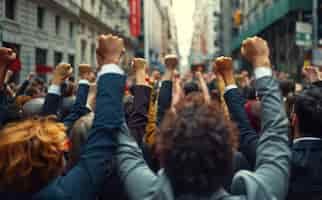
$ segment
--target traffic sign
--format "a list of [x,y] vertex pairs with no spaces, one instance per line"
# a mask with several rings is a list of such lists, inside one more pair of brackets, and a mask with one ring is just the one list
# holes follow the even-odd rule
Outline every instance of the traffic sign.
[[301,22],[297,22],[296,25],[296,45],[306,47],[311,47],[312,45],[312,39],[313,41],[312,34],[312,25],[308,23]]

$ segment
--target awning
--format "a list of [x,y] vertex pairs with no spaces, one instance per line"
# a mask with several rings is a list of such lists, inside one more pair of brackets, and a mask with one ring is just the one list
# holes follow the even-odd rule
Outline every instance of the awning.
[[263,12],[254,23],[248,25],[248,26],[244,31],[239,34],[239,36],[233,39],[231,48],[232,50],[233,51],[240,47],[242,41],[248,37],[254,36],[254,35],[258,34],[271,25],[283,17],[288,13],[295,10],[302,9],[305,11],[310,10],[312,10],[312,6],[313,2],[312,0],[280,0],[275,3],[273,3],[270,7],[266,8]]

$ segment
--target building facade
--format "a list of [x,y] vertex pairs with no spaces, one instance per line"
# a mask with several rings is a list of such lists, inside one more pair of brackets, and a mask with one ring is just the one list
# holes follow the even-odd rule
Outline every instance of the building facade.
[[221,8],[220,1],[215,0],[213,1],[201,0],[203,1],[196,1],[196,5],[195,10],[193,17],[193,32],[189,60],[192,65],[201,64],[209,64],[213,59],[215,57],[221,54],[220,39],[221,39],[220,18]]
[[232,15],[230,16],[233,22],[230,47],[230,51],[239,61],[239,69],[247,65],[240,60],[240,46],[243,40],[248,37],[257,35],[262,37],[267,40],[270,46],[271,50],[272,63],[277,70],[288,72],[294,77],[300,78],[300,72],[305,58],[310,56],[310,49],[303,48],[296,45],[296,22],[303,22],[312,23],[312,12],[313,0],[308,0],[304,1],[300,0],[234,0],[232,3]]
[[127,0],[60,0],[0,0],[0,45],[17,48],[20,59],[22,63],[22,69],[20,72],[20,77],[25,77],[30,71],[37,71],[37,66],[46,66],[52,68],[61,62],[67,62],[75,66],[81,63],[88,63],[95,67],[96,65],[95,59],[96,39],[99,34],[103,34],[112,33],[124,37],[128,56],[133,56],[136,43],[136,39],[130,35],[129,24],[129,6]]
[[0,35],[1,35],[0,42],[2,46],[14,47],[18,50],[18,54],[22,64],[22,69],[20,73],[20,77],[26,77],[27,74],[32,71],[36,71],[36,65],[54,66],[60,62],[64,61],[72,63],[75,63],[75,57],[77,53],[76,46],[76,37],[78,25],[78,21],[79,9],[73,1],[66,1],[28,0],[0,0],[0,22],[1,26]]
[[142,7],[146,7],[148,9],[146,13],[147,15],[147,24],[143,25],[147,27],[147,35],[141,37],[148,37],[150,65],[152,69],[153,68],[159,69],[160,71],[164,71],[164,67],[163,58],[166,54],[172,53],[179,54],[178,48],[177,37],[177,32],[175,20],[172,11],[172,0],[152,0],[148,1],[143,1],[146,5]]

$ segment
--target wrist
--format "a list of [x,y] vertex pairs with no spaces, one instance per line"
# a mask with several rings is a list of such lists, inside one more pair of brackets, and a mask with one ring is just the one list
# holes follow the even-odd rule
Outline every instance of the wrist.
[[254,68],[261,67],[265,67],[269,68],[271,67],[271,63],[269,57],[267,56],[261,56],[254,58],[252,62],[252,64]]
[[236,85],[236,82],[233,76],[228,76],[230,77],[224,77],[225,86],[226,85]]
[[51,83],[51,84],[56,85],[62,85],[63,83],[63,81],[59,79],[53,79]]
[[167,69],[163,77],[163,80],[172,80],[173,72],[175,71]]
[[118,65],[120,61],[120,58],[114,57],[109,57],[103,60],[105,61],[101,64],[103,65],[110,64],[114,64]]

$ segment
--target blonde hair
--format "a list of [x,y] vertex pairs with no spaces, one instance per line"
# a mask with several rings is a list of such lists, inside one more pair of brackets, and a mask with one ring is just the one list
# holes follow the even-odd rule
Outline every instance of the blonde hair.
[[64,165],[63,156],[63,152],[66,146],[66,129],[64,125],[55,121],[53,117],[36,117],[38,118],[29,119],[19,122],[9,124],[0,130],[0,187],[6,191],[25,192],[36,192],[41,188],[48,184],[48,182],[62,173]]

